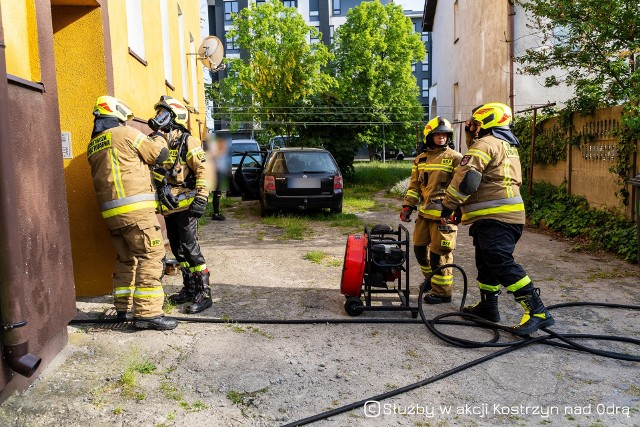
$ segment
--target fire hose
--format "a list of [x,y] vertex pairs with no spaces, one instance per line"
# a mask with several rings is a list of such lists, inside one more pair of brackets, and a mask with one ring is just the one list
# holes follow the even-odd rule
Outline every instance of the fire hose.
[[[455,264],[449,264],[433,269],[431,275],[439,274],[444,268],[454,268],[460,271],[463,278],[463,292],[459,311],[441,314],[429,320],[424,312],[423,297],[428,279],[420,289],[418,297],[418,309],[421,319],[393,319],[387,318],[341,319],[337,318],[319,319],[235,319],[176,317],[181,322],[223,324],[228,323],[251,324],[283,324],[290,325],[313,324],[410,324],[423,323],[432,334],[451,345],[469,349],[486,347],[501,348],[497,351],[411,384],[286,424],[284,427],[291,427],[309,424],[362,407],[369,401],[381,401],[433,383],[485,362],[534,344],[543,344],[566,349],[584,352],[618,360],[640,362],[640,355],[602,350],[580,344],[577,340],[604,341],[624,343],[640,346],[640,340],[622,336],[587,334],[561,334],[546,328],[540,329],[548,335],[532,337],[519,337],[512,341],[500,342],[500,331],[512,333],[512,328],[493,323],[471,314],[462,312],[465,303],[468,287],[467,276],[463,269]],[[436,325],[452,325],[487,329],[493,333],[493,338],[487,341],[473,341],[447,334],[437,329]],[[582,302],[571,302],[546,306],[547,310],[552,310],[573,307],[603,307],[611,309],[640,310],[640,306],[608,303]],[[119,319],[73,319],[69,325],[123,323]],[[462,317],[463,321],[449,320],[450,317]]]

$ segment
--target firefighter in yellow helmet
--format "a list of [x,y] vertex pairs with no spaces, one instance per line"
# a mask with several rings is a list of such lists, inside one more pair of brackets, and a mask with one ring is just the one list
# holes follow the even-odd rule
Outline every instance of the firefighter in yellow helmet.
[[441,221],[445,224],[449,215],[460,205],[462,212],[462,224],[471,224],[470,231],[473,240],[481,299],[476,305],[464,307],[464,311],[497,323],[500,319],[497,302],[501,284],[524,307],[524,314],[520,324],[512,329],[516,335],[527,335],[542,327],[554,325],[554,320],[543,304],[538,291],[525,271],[513,258],[514,247],[522,234],[525,221],[525,210],[520,191],[522,176],[518,148],[520,144],[509,128],[512,117],[511,108],[501,103],[489,103],[472,110],[472,116],[466,123],[469,149],[462,159],[451,183],[447,189]]
[[[453,149],[453,127],[449,121],[439,116],[429,121],[424,128],[424,138],[421,152],[414,160],[409,187],[404,198],[403,207],[400,216],[403,221],[410,221],[410,215],[417,204],[418,216],[415,225],[413,238],[415,255],[425,279],[431,275],[433,269],[453,262],[453,252],[456,242],[457,228],[455,224],[440,225],[440,218],[445,191],[452,178],[455,168],[459,165],[462,155]],[[451,268],[447,268],[434,275],[426,286],[425,303],[434,304],[451,302],[453,279],[453,272]]]
[[117,255],[113,280],[115,306],[119,319],[126,320],[129,309],[134,308],[134,327],[164,330],[174,329],[177,325],[177,320],[163,315],[164,292],[160,280],[163,269],[164,245],[156,213],[156,197],[152,182],[150,166],[163,163],[169,154],[165,139],[161,137],[150,138],[134,128],[126,125],[126,121],[133,118],[133,113],[121,100],[108,96],[99,96],[94,107],[94,126],[87,152],[101,213],[109,229]]
[[202,147],[202,143],[191,135],[187,129],[188,110],[181,102],[169,96],[163,95],[155,106],[156,116],[147,122],[154,131],[163,131],[169,141],[170,154],[160,167],[154,171],[158,193],[168,195],[162,201],[162,212],[165,217],[168,237],[173,254],[180,263],[183,276],[183,287],[180,292],[171,296],[170,300],[175,304],[191,303],[185,308],[187,313],[194,314],[211,307],[210,273],[198,242],[198,219],[204,214],[208,201],[209,187],[213,174],[211,162],[206,162],[206,154]]

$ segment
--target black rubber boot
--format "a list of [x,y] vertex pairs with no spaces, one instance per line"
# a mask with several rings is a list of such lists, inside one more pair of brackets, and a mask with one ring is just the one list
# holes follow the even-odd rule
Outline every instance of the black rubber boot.
[[472,306],[464,306],[463,312],[472,314],[492,322],[500,322],[500,316],[498,306],[498,296],[501,292],[492,292],[481,290],[481,301]]
[[426,287],[424,289],[425,296],[427,292],[428,292],[432,289],[431,282],[431,278],[425,278],[421,284],[420,287],[421,289],[426,283]]
[[188,302],[193,302],[195,294],[194,273],[192,273],[182,270],[183,278],[183,288],[176,294],[171,295],[169,298],[170,302],[176,305],[182,304]]
[[133,313],[129,311],[117,311],[117,320],[122,321],[128,321],[133,319]]
[[427,292],[424,296],[423,300],[428,304],[434,304],[449,303],[453,300],[451,296],[442,296],[436,295],[431,292]]
[[519,336],[528,335],[538,330],[539,328],[552,326],[555,322],[549,311],[545,307],[540,297],[540,292],[539,288],[535,288],[530,284],[515,292],[514,296],[516,300],[523,307],[525,312],[521,321],[520,325],[514,327],[514,333]]
[[176,328],[178,322],[175,318],[162,315],[150,318],[134,318],[134,326],[139,329],[167,330],[171,330]]
[[186,307],[186,312],[190,314],[195,314],[203,311],[212,306],[211,290],[209,283],[210,274],[208,269],[195,274],[195,294],[193,298],[193,303]]

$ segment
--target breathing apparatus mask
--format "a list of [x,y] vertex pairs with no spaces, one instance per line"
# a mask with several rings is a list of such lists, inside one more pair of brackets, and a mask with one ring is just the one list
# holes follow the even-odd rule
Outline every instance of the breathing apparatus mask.
[[150,118],[147,123],[150,128],[155,131],[161,130],[166,131],[172,130],[171,129],[173,118],[172,112],[164,108],[159,108],[156,110],[156,114],[154,118]]

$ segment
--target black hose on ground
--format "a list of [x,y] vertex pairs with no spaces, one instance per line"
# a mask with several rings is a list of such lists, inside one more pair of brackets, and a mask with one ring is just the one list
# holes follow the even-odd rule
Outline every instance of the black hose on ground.
[[[176,317],[180,322],[223,324],[231,323],[248,324],[283,324],[287,325],[302,324],[414,324],[423,323],[431,333],[440,339],[454,346],[465,348],[500,347],[500,350],[412,384],[317,414],[285,425],[284,427],[301,426],[325,419],[363,406],[369,401],[380,401],[438,381],[472,367],[506,354],[536,343],[598,355],[618,360],[640,362],[640,355],[636,355],[602,350],[577,343],[576,340],[609,341],[640,345],[640,340],[634,338],[606,335],[584,334],[560,334],[548,328],[541,328],[547,335],[535,337],[518,337],[514,340],[501,342],[500,330],[513,335],[513,328],[494,323],[463,311],[468,288],[467,276],[463,269],[455,264],[448,264],[432,270],[431,277],[446,268],[455,268],[461,272],[463,279],[463,292],[459,311],[442,314],[428,320],[424,312],[423,298],[427,281],[420,289],[418,297],[418,309],[421,319],[391,319],[387,318],[327,319],[231,319],[188,317]],[[473,341],[446,334],[437,329],[436,325],[448,325],[483,328],[493,332],[493,338],[487,341]],[[602,307],[614,309],[640,310],[640,306],[607,303],[573,302],[552,305],[545,307],[550,310],[572,307]],[[88,324],[105,324],[124,323],[120,319],[73,319],[69,325]],[[451,317],[460,317],[465,320],[446,320]]]

